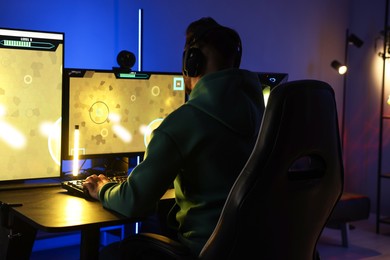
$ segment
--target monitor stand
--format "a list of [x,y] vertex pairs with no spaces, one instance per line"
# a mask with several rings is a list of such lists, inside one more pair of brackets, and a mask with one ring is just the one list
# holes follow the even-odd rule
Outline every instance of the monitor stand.
[[129,168],[129,158],[127,157],[107,157],[103,158],[97,158],[91,159],[91,167],[94,168],[101,168],[102,170],[120,172],[127,172]]

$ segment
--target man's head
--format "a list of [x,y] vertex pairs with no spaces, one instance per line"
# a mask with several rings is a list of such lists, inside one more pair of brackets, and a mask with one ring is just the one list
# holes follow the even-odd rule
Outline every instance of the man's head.
[[193,22],[187,27],[185,49],[183,55],[183,74],[185,77],[185,81],[187,92],[189,92],[200,78],[201,77],[209,73],[229,68],[236,68],[240,67],[242,49],[240,37],[237,32],[230,28],[222,26],[213,19],[209,17],[205,17]]

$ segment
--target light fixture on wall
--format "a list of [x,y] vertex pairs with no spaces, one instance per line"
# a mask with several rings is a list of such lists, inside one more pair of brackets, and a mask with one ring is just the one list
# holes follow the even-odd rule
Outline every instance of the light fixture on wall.
[[364,42],[358,37],[354,34],[349,34],[347,37],[347,41],[349,45],[353,45],[357,47],[358,48],[360,48],[363,44]]
[[344,61],[342,62],[336,61],[338,60],[333,60],[331,63],[331,67],[335,69],[341,75],[343,75],[343,104],[342,115],[341,132],[341,136],[342,146],[344,149],[344,135],[345,121],[346,101],[346,96],[347,84],[346,79],[347,81],[346,75],[348,68],[347,63],[348,65],[348,57],[349,45],[352,45],[358,48],[362,46],[364,42],[358,37],[354,34],[350,34],[347,28],[346,33],[345,44]]
[[331,64],[332,68],[333,68],[341,75],[345,74],[347,71],[347,67],[346,65],[341,63],[337,60],[333,60]]
[[344,61],[342,62],[337,61],[339,60],[333,60],[331,63],[331,67],[335,69],[340,75],[344,75],[347,71],[348,70],[347,66],[348,58],[348,46],[351,45],[355,46],[358,48],[360,48],[363,44],[364,42],[358,37],[354,34],[349,34],[347,29],[345,45],[345,54]]

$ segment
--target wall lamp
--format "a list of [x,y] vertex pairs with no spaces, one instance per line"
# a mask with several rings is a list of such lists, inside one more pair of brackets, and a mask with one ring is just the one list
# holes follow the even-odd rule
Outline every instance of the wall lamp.
[[364,42],[358,37],[354,34],[350,34],[347,39],[348,43],[348,44],[356,46],[358,48],[360,48],[363,44]]
[[363,44],[364,42],[358,37],[354,34],[349,34],[347,29],[346,40],[345,49],[345,53],[344,62],[342,63],[336,60],[333,60],[331,63],[331,67],[335,69],[340,75],[344,75],[347,71],[348,69],[346,63],[347,65],[348,51],[348,45],[352,45],[358,47],[356,48],[360,48]]
[[338,71],[339,74],[342,75],[346,73],[348,68],[347,67],[345,64],[343,64],[336,60],[333,60],[331,63],[331,67]]

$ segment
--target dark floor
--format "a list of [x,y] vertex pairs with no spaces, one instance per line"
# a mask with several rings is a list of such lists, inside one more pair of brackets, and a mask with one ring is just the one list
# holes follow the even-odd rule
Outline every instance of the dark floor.
[[362,259],[377,260],[382,259],[390,260],[390,225],[380,225],[380,234],[377,234],[375,228],[375,215],[371,215],[369,220],[355,222],[351,223],[354,228],[350,230],[349,237],[349,247],[347,248],[341,246],[341,235],[339,230],[331,229],[325,229],[318,244],[318,248],[322,260],[333,260],[337,259],[350,260],[358,260]]
[[[348,248],[341,246],[341,234],[339,230],[326,228],[324,231],[318,244],[318,249],[321,256],[321,260],[357,260],[364,259],[375,260],[382,259],[390,260],[390,226],[381,226],[381,234],[376,234],[375,229],[375,221],[374,216],[371,216],[369,220],[361,221],[352,223],[353,229],[350,230],[349,237],[349,246]],[[30,260],[44,260],[48,259],[65,260],[74,260],[79,259],[79,245],[66,247],[49,250],[34,251]]]

